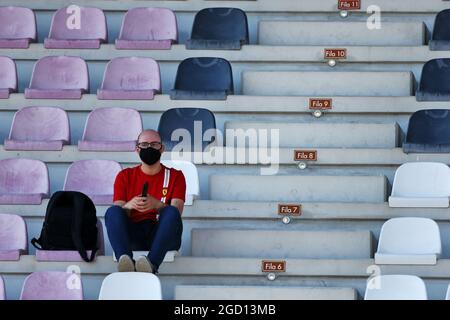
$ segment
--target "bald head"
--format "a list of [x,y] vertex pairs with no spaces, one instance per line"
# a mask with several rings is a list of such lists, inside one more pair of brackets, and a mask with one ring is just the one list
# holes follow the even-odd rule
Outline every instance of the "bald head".
[[137,141],[138,143],[143,142],[147,142],[149,143],[154,142],[161,142],[161,138],[159,134],[156,130],[149,129],[142,131],[139,135]]

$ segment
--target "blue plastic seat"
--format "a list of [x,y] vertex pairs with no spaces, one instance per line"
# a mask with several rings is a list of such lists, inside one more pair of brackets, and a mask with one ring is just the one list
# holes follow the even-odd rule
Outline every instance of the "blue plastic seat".
[[432,36],[432,38],[429,42],[429,46],[430,50],[437,51],[443,51],[450,50],[450,9],[446,9],[438,13],[435,20]]

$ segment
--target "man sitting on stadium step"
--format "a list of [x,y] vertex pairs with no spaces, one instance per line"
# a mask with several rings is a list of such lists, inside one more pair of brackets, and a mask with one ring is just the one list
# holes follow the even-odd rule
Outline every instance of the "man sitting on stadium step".
[[[137,139],[136,150],[142,162],[140,165],[122,170],[117,176],[114,185],[114,205],[107,210],[105,217],[105,222],[108,236],[116,257],[119,257],[118,272],[130,272],[134,271],[156,273],[167,252],[173,250],[178,250],[181,245],[181,239],[183,227],[181,216],[184,206],[186,187],[185,177],[182,172],[172,168],[168,168],[160,163],[161,154],[165,151],[159,133],[153,130],[144,130]],[[137,250],[150,250],[148,256],[141,256],[134,262],[132,249]]]

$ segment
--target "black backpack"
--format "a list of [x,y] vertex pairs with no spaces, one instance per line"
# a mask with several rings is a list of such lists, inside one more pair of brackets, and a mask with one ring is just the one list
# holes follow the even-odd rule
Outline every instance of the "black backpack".
[[[90,198],[86,195],[80,192],[72,191],[59,191],[54,193],[50,199],[47,207],[45,219],[39,239],[34,238],[30,241],[35,248],[42,250],[77,250],[84,261],[89,262],[93,261],[96,253],[98,249],[97,244],[97,235],[98,237],[96,210],[95,206]],[[87,250],[92,250],[91,256],[87,257]]]

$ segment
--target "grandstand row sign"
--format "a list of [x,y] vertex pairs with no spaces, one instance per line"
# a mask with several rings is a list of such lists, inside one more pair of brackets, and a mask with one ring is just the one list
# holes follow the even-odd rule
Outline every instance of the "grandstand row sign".
[[361,8],[361,0],[338,0],[338,9],[341,10],[360,10]]
[[262,272],[272,272],[270,273],[279,272],[286,272],[286,261],[282,260],[262,260]]
[[279,204],[278,207],[278,215],[289,216],[289,215],[294,216],[300,216],[301,214],[301,205],[285,204]]
[[324,59],[336,60],[339,59],[347,59],[347,49],[343,48],[325,48],[324,51]]
[[329,98],[325,99],[314,98],[310,98],[309,101],[309,109],[312,110],[328,110],[332,109],[332,99]]
[[317,150],[294,150],[294,161],[317,161]]

